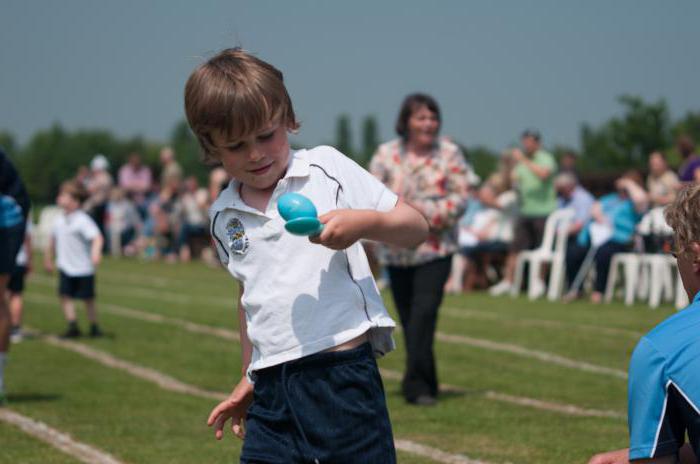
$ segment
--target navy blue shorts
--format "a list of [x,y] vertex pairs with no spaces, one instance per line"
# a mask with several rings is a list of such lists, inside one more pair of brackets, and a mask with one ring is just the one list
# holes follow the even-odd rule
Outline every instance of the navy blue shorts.
[[24,288],[25,277],[27,272],[27,267],[17,265],[13,270],[10,276],[10,279],[7,288],[10,292],[17,294],[21,294],[23,292]]
[[392,431],[386,404],[383,385],[370,344],[366,343],[358,348],[340,352],[320,353],[257,371],[254,389],[254,400],[247,412],[246,435],[240,460],[244,464],[335,463],[391,464],[396,462]]
[[95,275],[77,276],[69,276],[61,271],[59,273],[59,295],[63,297],[68,297],[78,299],[86,300],[95,298]]
[[0,227],[0,274],[10,274],[13,270],[15,268],[17,255],[24,241],[25,229],[25,223],[23,222],[18,225],[6,228],[4,227]]

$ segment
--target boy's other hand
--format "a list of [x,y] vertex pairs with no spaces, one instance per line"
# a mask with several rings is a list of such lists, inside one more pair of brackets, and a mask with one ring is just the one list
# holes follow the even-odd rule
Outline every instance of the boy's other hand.
[[54,271],[54,265],[52,261],[50,260],[45,260],[44,263],[44,269],[50,274],[52,274]]
[[322,245],[335,250],[342,250],[347,248],[357,241],[362,238],[365,233],[377,219],[377,212],[369,210],[362,210],[340,209],[331,211],[319,217],[320,222],[325,225],[323,231],[318,235],[308,238],[311,242]]
[[253,399],[253,385],[248,381],[246,377],[243,377],[233,390],[229,397],[217,405],[211,412],[207,422],[208,427],[214,426],[215,434],[215,438],[220,441],[223,437],[223,428],[228,419],[232,420],[231,428],[233,433],[240,439],[244,439],[245,434],[243,426],[247,410]]
[[589,460],[588,464],[629,464],[629,449],[622,449],[599,454],[594,456]]
[[96,254],[91,257],[92,262],[93,266],[98,267],[101,262],[101,254]]

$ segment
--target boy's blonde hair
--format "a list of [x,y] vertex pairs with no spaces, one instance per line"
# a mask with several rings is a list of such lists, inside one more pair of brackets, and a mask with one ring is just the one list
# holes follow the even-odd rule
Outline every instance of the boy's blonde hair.
[[668,224],[674,231],[674,238],[676,251],[680,254],[687,253],[692,242],[700,242],[700,183],[692,183],[686,185],[680,190],[675,199],[667,208],[665,212],[665,217]]
[[60,192],[68,194],[80,204],[82,204],[87,199],[89,195],[85,187],[79,181],[73,180],[68,180],[63,182],[60,186]]
[[296,119],[291,100],[283,83],[283,74],[276,68],[239,48],[230,48],[222,51],[201,65],[190,75],[185,88],[185,109],[188,122],[203,149],[205,162],[217,162],[219,157],[211,136],[212,132],[220,131],[233,140],[244,138],[261,131],[273,121],[279,121],[290,130],[298,130],[299,124]]

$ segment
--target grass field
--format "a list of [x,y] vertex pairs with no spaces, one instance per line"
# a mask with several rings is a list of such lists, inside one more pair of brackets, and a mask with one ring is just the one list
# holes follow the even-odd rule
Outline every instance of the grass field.
[[[640,335],[673,312],[669,307],[657,310],[620,305],[556,304],[474,294],[446,298],[441,311],[436,348],[440,380],[447,389],[434,409],[406,406],[399,393],[399,377],[404,361],[401,334],[396,334],[399,349],[380,361],[396,440],[400,441],[399,463],[462,462],[561,464],[583,462],[594,452],[626,446],[626,372],[629,356]],[[237,289],[224,271],[196,263],[181,265],[106,259],[98,273],[98,298],[103,328],[110,336],[95,340],[84,338],[71,345],[40,335],[13,346],[7,372],[9,400],[8,410],[44,423],[125,463],[158,463],[236,462],[241,443],[230,435],[222,442],[216,442],[204,423],[218,392],[229,391],[240,373],[240,349],[235,339],[236,321],[233,303]],[[29,278],[26,296],[25,323],[40,334],[59,334],[65,327],[56,296],[56,277],[38,273]],[[0,463],[71,463],[80,461],[0,420]],[[157,383],[161,379],[190,389],[177,391]]]

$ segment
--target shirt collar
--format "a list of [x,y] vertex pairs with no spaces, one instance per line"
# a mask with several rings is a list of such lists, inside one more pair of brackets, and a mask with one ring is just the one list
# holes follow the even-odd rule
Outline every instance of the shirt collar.
[[693,302],[693,304],[698,302],[699,300],[700,302],[700,290],[695,296],[693,299],[692,304]]
[[[211,208],[214,213],[227,209],[234,209],[252,213],[258,215],[264,215],[262,212],[250,207],[244,203],[240,196],[240,184],[237,180],[232,179],[213,204]],[[309,163],[306,150],[298,150],[296,151],[290,151],[288,166],[285,174],[281,180],[292,178],[309,177]]]
[[290,152],[288,168],[283,179],[298,177],[309,177],[309,162],[307,158],[307,150],[304,149]]

